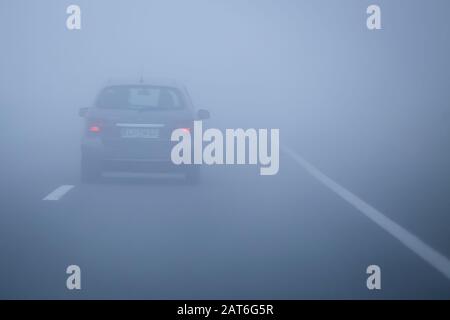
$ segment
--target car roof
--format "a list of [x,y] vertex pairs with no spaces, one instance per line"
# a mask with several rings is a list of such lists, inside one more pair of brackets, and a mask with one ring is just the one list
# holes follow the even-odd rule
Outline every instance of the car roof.
[[145,85],[162,86],[173,87],[177,88],[181,90],[186,90],[183,84],[176,80],[167,78],[163,78],[147,77],[143,76],[138,78],[128,79],[111,78],[105,83],[105,87],[110,86],[116,86],[139,85]]

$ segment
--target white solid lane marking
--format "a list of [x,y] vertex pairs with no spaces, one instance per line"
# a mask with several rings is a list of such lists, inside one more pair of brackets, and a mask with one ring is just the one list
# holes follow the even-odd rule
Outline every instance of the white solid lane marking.
[[450,279],[450,260],[446,257],[428,245],[416,236],[411,233],[387,217],[382,213],[331,179],[305,160],[292,149],[286,146],[281,149],[291,157],[301,166],[305,169],[313,176],[323,184],[337,194],[342,198],[398,240],[404,245],[440,272],[448,279]]
[[58,200],[74,187],[73,185],[62,185],[46,196],[43,200],[50,201],[56,201]]

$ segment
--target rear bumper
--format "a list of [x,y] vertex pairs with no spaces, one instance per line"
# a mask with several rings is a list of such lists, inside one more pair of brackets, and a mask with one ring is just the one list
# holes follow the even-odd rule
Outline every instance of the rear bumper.
[[108,159],[106,160],[102,160],[102,166],[103,170],[110,171],[140,172],[157,172],[166,173],[170,172],[177,173],[184,173],[192,169],[193,166],[185,165],[175,165],[171,162],[163,161],[159,161],[135,159]]
[[108,171],[144,172],[176,172],[185,173],[192,170],[198,170],[198,165],[176,165],[171,162],[170,155],[170,145],[166,144],[162,150],[160,146],[155,150],[150,147],[144,152],[132,152],[128,149],[113,148],[104,145],[100,139],[85,139],[82,143],[81,147],[82,157],[91,162],[95,162],[101,165],[102,169]]

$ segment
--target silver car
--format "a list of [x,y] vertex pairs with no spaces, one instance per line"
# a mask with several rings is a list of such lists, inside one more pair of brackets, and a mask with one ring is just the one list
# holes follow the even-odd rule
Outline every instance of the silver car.
[[209,118],[209,112],[202,109],[195,111],[188,93],[185,87],[173,81],[153,81],[149,83],[141,80],[135,83],[107,85],[99,92],[93,107],[80,109],[78,114],[85,119],[85,123],[81,146],[81,178],[83,182],[91,182],[100,178],[103,171],[174,172],[183,172],[189,182],[196,182],[199,178],[199,167],[195,165],[175,165],[171,162],[170,155],[173,144],[170,139],[173,130],[180,128],[187,130],[192,130],[194,120],[201,120]]

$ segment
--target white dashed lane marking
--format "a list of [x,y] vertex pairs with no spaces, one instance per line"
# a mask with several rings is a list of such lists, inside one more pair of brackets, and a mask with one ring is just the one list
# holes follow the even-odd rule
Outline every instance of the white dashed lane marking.
[[46,196],[43,200],[48,201],[55,201],[59,200],[68,192],[75,187],[72,185],[62,185]]
[[290,148],[285,146],[282,150],[294,160],[298,164],[324,185],[342,198],[391,235],[441,273],[448,279],[450,279],[450,260],[446,257],[428,245],[416,236],[405,229],[387,217],[382,213],[337,183],[320,171]]

